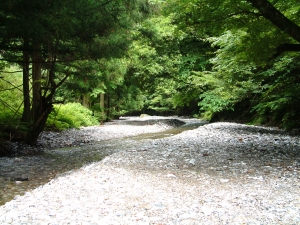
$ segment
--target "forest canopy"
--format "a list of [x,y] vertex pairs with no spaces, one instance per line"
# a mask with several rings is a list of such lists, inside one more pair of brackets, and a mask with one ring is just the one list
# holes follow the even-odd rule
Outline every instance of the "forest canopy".
[[299,128],[300,124],[300,6],[298,0],[247,0],[243,1],[233,0],[120,0],[116,1],[98,0],[76,0],[72,1],[44,0],[40,1],[2,0],[0,6],[0,109],[1,140],[5,140],[12,133],[29,144],[36,145],[39,134],[45,129],[63,129],[72,127],[70,120],[82,120],[83,116],[63,118],[64,113],[57,117],[59,110],[67,104],[73,104],[72,107],[85,107],[93,118],[89,120],[95,123],[115,118],[122,115],[137,115],[144,112],[153,115],[179,115],[199,117],[212,121],[221,120],[229,120],[277,126],[287,129]]

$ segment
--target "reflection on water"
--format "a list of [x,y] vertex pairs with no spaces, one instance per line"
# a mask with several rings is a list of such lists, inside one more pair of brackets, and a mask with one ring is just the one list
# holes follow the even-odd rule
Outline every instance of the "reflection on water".
[[[52,150],[48,150],[40,154],[31,156],[24,156],[16,158],[7,158],[9,157],[0,158],[0,206],[11,200],[17,195],[22,195],[26,192],[46,183],[58,175],[71,170],[77,169],[87,164],[101,160],[106,156],[131,146],[131,141],[137,141],[145,139],[156,139],[165,137],[183,132],[183,131],[197,128],[201,124],[191,124],[193,125],[183,126],[176,128],[170,129],[166,131],[157,133],[143,134],[137,136],[103,141],[89,145],[78,147],[74,147]],[[23,179],[21,178],[28,178],[28,181],[18,181]]]

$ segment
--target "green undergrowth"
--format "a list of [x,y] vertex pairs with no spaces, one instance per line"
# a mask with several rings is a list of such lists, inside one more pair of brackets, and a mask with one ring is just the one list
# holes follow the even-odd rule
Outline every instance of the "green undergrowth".
[[92,116],[92,111],[86,108],[80,104],[78,103],[68,103],[66,104],[58,104],[54,105],[54,109],[49,116],[48,121],[47,119],[46,129],[49,130],[58,130],[60,131],[72,128],[78,128],[84,126],[90,126],[99,124],[99,122],[96,117]]

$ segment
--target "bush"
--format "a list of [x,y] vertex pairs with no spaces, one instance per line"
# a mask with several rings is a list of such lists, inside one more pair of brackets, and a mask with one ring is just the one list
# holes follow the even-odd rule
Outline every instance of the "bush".
[[78,103],[68,103],[66,104],[62,104],[54,105],[54,110],[49,116],[48,121],[47,119],[46,129],[50,129],[63,130],[71,128],[78,128],[82,126],[90,126],[99,124],[99,121],[93,116],[91,111],[80,104]]

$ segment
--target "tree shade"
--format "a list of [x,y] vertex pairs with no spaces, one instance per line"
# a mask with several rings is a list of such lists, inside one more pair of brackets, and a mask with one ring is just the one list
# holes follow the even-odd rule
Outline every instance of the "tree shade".
[[[38,137],[45,125],[48,116],[52,109],[52,100],[56,91],[72,73],[71,64],[79,60],[93,60],[105,57],[120,56],[126,49],[130,40],[126,38],[126,30],[130,29],[136,20],[142,19],[142,15],[147,9],[148,1],[101,1],[91,0],[87,1],[83,0],[61,1],[56,0],[50,1],[46,0],[38,1],[34,1],[5,0],[0,2],[0,10],[1,20],[0,29],[1,33],[0,40],[0,47],[3,51],[1,55],[5,61],[19,64],[23,69],[24,110],[22,118],[23,122],[28,123],[28,128],[27,143],[35,145]],[[30,93],[30,81],[32,84],[32,93]]]

